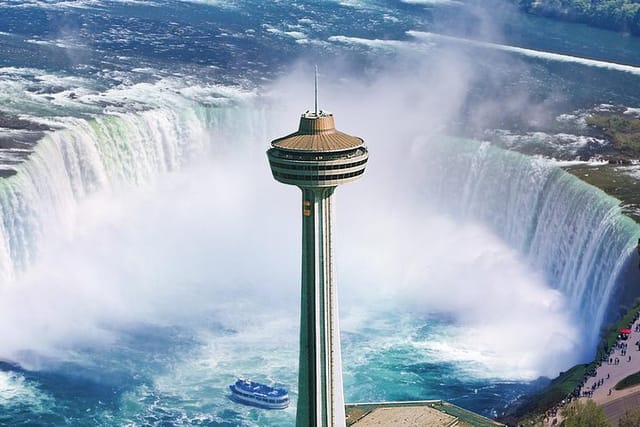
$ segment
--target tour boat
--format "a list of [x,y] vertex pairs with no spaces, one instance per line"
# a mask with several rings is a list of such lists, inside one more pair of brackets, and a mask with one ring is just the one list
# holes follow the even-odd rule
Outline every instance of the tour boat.
[[284,409],[288,407],[289,403],[289,398],[287,390],[282,388],[276,388],[246,379],[238,379],[235,383],[229,386],[232,400],[241,403],[268,409]]

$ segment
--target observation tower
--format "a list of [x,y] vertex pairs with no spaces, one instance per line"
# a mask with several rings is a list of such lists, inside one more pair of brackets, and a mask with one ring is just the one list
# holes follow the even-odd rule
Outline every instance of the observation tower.
[[334,191],[338,185],[353,181],[363,175],[368,158],[368,152],[362,139],[336,130],[332,114],[317,110],[317,77],[316,73],[315,88],[315,111],[302,114],[298,131],[272,141],[267,154],[273,176],[280,183],[298,186],[302,191],[302,265],[300,351],[296,427],[321,427],[345,426],[345,412],[342,377],[341,353],[337,293],[333,277],[332,258],[332,203]]

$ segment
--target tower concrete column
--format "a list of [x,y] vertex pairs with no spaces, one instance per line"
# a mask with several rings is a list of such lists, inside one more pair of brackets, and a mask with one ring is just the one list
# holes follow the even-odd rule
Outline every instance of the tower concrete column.
[[302,271],[301,316],[299,372],[299,390],[296,426],[345,426],[345,418],[342,376],[341,354],[337,291],[333,278],[332,251],[332,197],[335,187],[302,189]]

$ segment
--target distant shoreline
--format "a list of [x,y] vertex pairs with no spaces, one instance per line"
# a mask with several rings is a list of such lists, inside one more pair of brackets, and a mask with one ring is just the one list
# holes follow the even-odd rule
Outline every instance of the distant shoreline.
[[636,18],[640,13],[640,4],[636,3],[631,0],[622,0],[622,8],[619,1],[604,1],[597,4],[587,3],[569,0],[561,2],[523,0],[512,0],[523,12],[561,21],[586,24],[592,27],[628,34],[634,36],[640,36],[640,19]]

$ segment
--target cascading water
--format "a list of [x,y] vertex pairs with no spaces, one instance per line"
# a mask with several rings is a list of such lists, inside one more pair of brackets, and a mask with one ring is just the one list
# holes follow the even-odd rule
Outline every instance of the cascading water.
[[[597,341],[600,328],[607,315],[619,272],[632,250],[640,228],[621,212],[617,201],[546,161],[498,149],[488,144],[461,140],[443,140],[429,145],[428,155],[420,157],[421,167],[414,170],[430,171],[419,179],[426,185],[425,198],[447,208],[453,216],[485,224],[528,259],[531,266],[544,272],[548,285],[559,290],[572,302],[579,320],[587,330],[589,349]],[[163,109],[95,118],[90,120],[75,119],[66,129],[49,133],[38,143],[29,159],[16,167],[18,174],[0,181],[1,236],[0,241],[0,278],[6,283],[28,267],[35,257],[48,225],[69,230],[74,220],[74,206],[79,200],[99,191],[116,191],[124,186],[144,185],[161,173],[177,170],[212,146],[210,140],[213,134],[222,135],[238,128],[246,114],[252,115],[250,122],[264,125],[259,112],[229,107],[223,108],[191,106],[179,109]],[[267,140],[258,130],[259,135],[250,136],[253,141]],[[226,138],[222,137],[215,144],[222,145]]]
[[39,245],[50,227],[69,231],[73,224],[76,204],[87,196],[103,191],[113,191],[132,186],[141,186],[151,183],[159,174],[178,170],[212,147],[211,140],[218,137],[224,141],[225,132],[238,127],[244,113],[235,107],[198,106],[184,101],[184,105],[127,114],[110,115],[89,119],[69,119],[66,128],[46,134],[38,143],[27,161],[15,166],[17,174],[0,181],[0,282],[6,283],[12,280],[21,272],[25,271],[37,256]]
[[[183,304],[168,312],[197,311],[194,293],[207,288],[207,301],[214,301],[224,308],[213,316],[221,326],[210,331],[211,356],[206,350],[200,355],[186,351],[179,357],[186,357],[185,373],[196,367],[211,378],[214,391],[203,392],[202,402],[215,395],[217,409],[224,411],[227,405],[224,399],[225,382],[231,371],[244,374],[256,369],[252,357],[238,358],[237,349],[255,349],[254,341],[238,344],[244,333],[252,333],[254,328],[241,329],[226,313],[235,312],[243,297],[225,292],[256,293],[258,299],[270,298],[281,301],[297,287],[294,273],[271,278],[274,271],[256,265],[263,262],[272,267],[283,262],[280,256],[263,254],[280,241],[289,239],[281,231],[292,227],[281,211],[277,219],[268,217],[273,208],[264,210],[266,217],[257,222],[255,212],[277,199],[277,188],[271,188],[263,150],[269,128],[262,109],[239,107],[205,107],[191,104],[190,108],[150,110],[131,114],[96,118],[88,121],[76,119],[66,129],[48,134],[37,146],[28,161],[17,166],[18,174],[0,182],[0,200],[2,211],[2,276],[9,280],[29,270],[30,264],[37,260],[40,243],[48,238],[54,224],[65,232],[73,231],[79,203],[95,194],[124,192],[131,187],[152,187],[158,175],[189,167],[193,159],[210,150],[223,154],[226,146],[237,148],[250,140],[251,147],[236,158],[221,155],[230,161],[229,168],[214,177],[218,189],[212,188],[208,177],[197,184],[206,188],[207,207],[221,205],[233,215],[249,210],[245,218],[238,218],[238,223],[218,221],[206,208],[184,213],[177,209],[179,216],[173,238],[165,229],[162,237],[170,251],[174,239],[185,249],[202,231],[186,222],[195,215],[207,216],[193,222],[200,225],[208,220],[232,231],[207,234],[204,243],[187,250],[176,263],[185,265],[173,273],[170,267],[157,273],[169,277],[166,282],[137,275],[109,278],[100,283],[95,292],[101,298],[115,300],[99,314],[88,320],[89,332],[78,333],[79,339],[100,329],[102,320],[121,316],[136,308],[146,299],[142,313],[157,302],[170,305],[184,294]],[[412,187],[409,196],[421,206],[446,206],[448,216],[462,222],[483,224],[527,258],[534,269],[544,272],[548,285],[557,288],[569,301],[577,301],[576,317],[583,327],[590,341],[597,339],[598,329],[605,314],[620,266],[628,256],[639,228],[619,213],[616,201],[548,163],[475,142],[442,139],[430,142],[412,158],[419,163],[409,165],[411,183],[420,187],[422,194]],[[346,392],[357,399],[384,398],[432,398],[436,392],[450,400],[463,396],[469,386],[463,382],[459,392],[432,391],[428,360],[444,361],[456,371],[475,379],[470,384],[474,387],[482,387],[495,371],[482,374],[484,359],[489,358],[492,367],[503,363],[503,355],[469,353],[469,347],[462,350],[449,334],[459,333],[463,341],[465,331],[447,319],[426,320],[419,315],[405,319],[394,319],[392,328],[377,327],[364,334],[359,326],[346,327],[343,333],[347,336],[345,374],[347,379],[365,377],[364,381],[346,381]],[[63,342],[67,332],[74,333],[73,325],[91,315],[95,302],[87,288],[93,289],[92,276],[75,281],[79,295],[62,296],[71,299],[69,306],[88,305],[86,309],[71,316],[69,322],[59,321],[57,339]],[[293,346],[286,351],[272,350],[264,360],[279,359],[269,368],[260,368],[279,380],[293,384],[295,373],[290,370],[290,361],[295,359]],[[527,351],[522,361],[515,359],[509,372],[517,372],[512,378],[530,378],[539,372],[542,356]],[[400,397],[395,389],[376,386],[381,380],[373,366],[383,366],[389,377],[401,382],[407,373],[414,379]],[[401,256],[400,270],[410,270],[413,264],[417,281],[421,286],[438,287],[415,263],[426,262],[425,256],[412,259]],[[47,309],[33,325],[32,336],[39,337],[50,325],[48,300],[38,306]],[[166,259],[144,253],[146,244],[139,243],[132,249],[136,257],[143,253],[146,272]],[[128,356],[126,350],[118,350],[96,364],[104,370]],[[146,385],[120,397],[126,401],[140,401],[137,394],[156,393],[156,386]],[[441,301],[440,307],[451,307],[453,317],[466,311],[468,306],[456,304],[456,296]],[[278,324],[276,335],[285,342],[296,344],[290,321],[286,320],[286,334]],[[245,256],[255,272],[251,275],[236,274],[236,260]],[[177,194],[172,194],[153,211],[169,212],[168,206],[182,203]],[[258,164],[264,168],[265,185],[258,174],[244,183],[239,177],[246,174],[245,167],[255,172]],[[373,282],[385,290],[402,277],[392,269],[391,278]],[[205,270],[191,277],[195,284],[183,283],[192,271],[202,267],[210,257],[213,261]],[[390,301],[382,319],[390,319],[398,309],[397,301]],[[340,276],[342,289],[350,293],[349,272]],[[530,287],[519,294],[553,298]],[[399,182],[390,178],[397,173],[397,165],[389,155],[394,172],[382,179],[395,185]],[[16,351],[7,353],[7,357],[20,353],[21,345],[19,338],[9,342]],[[418,246],[411,252],[418,252],[423,239],[415,226],[412,231]],[[381,171],[374,162],[369,179],[374,187],[376,177]],[[249,237],[268,229],[274,234],[247,241]],[[489,334],[496,336],[491,324],[479,334],[481,340]],[[222,354],[217,346],[229,340],[229,354]],[[243,280],[257,283],[248,291],[238,282]],[[142,314],[132,319],[166,318],[163,314],[147,316]],[[471,294],[486,292],[496,298],[494,286],[491,290],[475,289]],[[460,288],[463,293],[470,285],[468,281],[455,277],[453,281],[466,283]],[[143,371],[152,378],[153,372],[134,365],[132,372]],[[263,255],[246,257],[248,246]],[[34,292],[48,292],[49,280]],[[201,328],[207,321],[199,318],[191,320]],[[536,301],[537,309],[530,312],[543,314],[547,313]],[[118,240],[109,245],[117,250],[124,248]],[[146,242],[149,238],[144,229],[138,242]],[[63,272],[75,271],[72,259]],[[387,352],[386,346],[393,335],[395,344]],[[590,315],[600,316],[598,322],[586,321]],[[361,207],[369,203],[361,199],[352,201]],[[136,348],[142,344],[128,343],[123,348]],[[105,292],[101,287],[113,285],[113,292]],[[426,293],[432,299],[434,292],[417,290],[418,294]],[[14,300],[21,301],[22,293],[13,293]],[[371,137],[372,150],[376,151],[376,138]],[[173,378],[169,372],[169,378],[179,384],[184,378]],[[197,197],[187,197],[188,203],[200,198],[201,192]],[[132,412],[144,414],[145,408],[137,408]],[[85,358],[98,357],[89,350]],[[454,263],[451,271],[444,274],[457,274]],[[213,164],[223,169],[224,160]],[[233,198],[220,190],[227,187]],[[466,331],[474,327],[473,323],[463,326]],[[438,372],[447,372],[436,362]],[[19,312],[8,319],[22,318]],[[452,362],[451,356],[457,354],[460,359]],[[291,413],[272,415],[287,418]],[[140,220],[132,225],[142,229]],[[363,218],[362,226],[372,226]],[[393,147],[378,148],[381,153]],[[401,213],[402,222],[410,218]],[[387,242],[384,237],[376,236],[377,240]],[[382,213],[386,201],[377,210]],[[476,362],[470,368],[469,357]],[[27,354],[26,367],[32,359]],[[526,375],[516,376],[526,368]],[[394,259],[390,253],[383,259]],[[232,205],[243,208],[236,212]],[[190,391],[190,382],[183,386]],[[368,319],[366,325],[376,324]],[[394,329],[402,323],[401,331]],[[211,366],[209,358],[216,360]],[[572,251],[582,251],[579,256]],[[430,227],[438,227],[437,221]]]
[[456,217],[480,221],[522,254],[533,268],[543,272],[548,285],[561,291],[568,300],[585,335],[586,347],[591,353],[595,348],[603,322],[611,320],[618,310],[610,311],[619,301],[612,300],[621,270],[633,251],[640,227],[628,217],[622,214],[618,200],[587,184],[545,159],[533,158],[497,148],[487,143],[447,139],[432,144],[424,157],[420,159],[422,169],[429,172],[422,179],[427,187],[424,195]]

